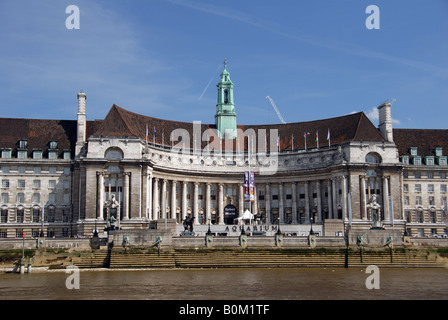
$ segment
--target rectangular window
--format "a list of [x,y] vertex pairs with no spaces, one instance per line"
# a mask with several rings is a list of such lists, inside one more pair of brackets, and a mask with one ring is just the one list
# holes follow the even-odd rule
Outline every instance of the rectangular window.
[[38,193],[34,193],[33,196],[33,203],[40,203],[40,194]]
[[41,167],[34,167],[34,168],[33,171],[34,169],[34,174],[41,174]]
[[32,218],[32,222],[39,222],[40,220],[40,215],[41,217],[40,213],[41,213],[40,209],[33,209]]
[[415,192],[421,192],[421,184],[415,184]]
[[27,157],[27,151],[18,151],[17,153],[17,157],[20,159],[26,159]]
[[429,196],[429,200],[428,198],[429,201],[429,205],[435,205],[435,200],[434,196]]
[[440,166],[446,166],[447,164],[447,158],[445,155],[444,157],[440,157],[438,158],[438,162]]
[[66,205],[70,204],[70,194],[64,194],[63,197],[63,201],[64,205]]
[[21,174],[26,174],[26,168],[24,167],[18,167],[18,173]]
[[402,156],[402,163],[405,165],[409,165],[409,156]]
[[404,184],[403,186],[403,190],[404,192],[408,192],[409,190],[409,188],[408,184]]
[[1,211],[1,215],[0,222],[3,223],[7,223],[8,217],[8,210],[6,209],[2,209]]
[[69,222],[69,211],[67,210],[63,210],[62,215],[62,221],[65,222]]
[[419,179],[421,178],[421,173],[419,172],[415,172],[414,174],[414,178]]
[[427,156],[426,159],[426,165],[431,166],[435,165],[434,164],[434,157],[432,156]]
[[434,184],[428,184],[428,192],[434,192]]
[[441,173],[440,174],[440,178],[442,179],[446,179],[446,174],[447,173],[443,172]]
[[7,189],[9,188],[10,184],[8,179],[3,179],[2,182],[2,188]]
[[440,188],[441,192],[446,193],[447,191],[447,185],[446,184],[442,184],[441,186],[440,184]]
[[41,187],[41,181],[39,180],[34,180],[33,183],[33,188],[36,189],[40,189]]
[[12,150],[10,149],[2,149],[1,156],[4,159],[8,159],[12,157]]
[[23,193],[18,193],[17,196],[17,202],[20,203],[24,203],[25,201],[25,194]]
[[49,196],[48,199],[49,203],[54,204],[56,203],[56,195],[55,193],[51,193],[47,196]]
[[40,150],[34,150],[33,153],[33,159],[42,159],[42,151]]
[[405,196],[404,199],[404,205],[410,205],[409,198],[409,196]]
[[48,158],[49,159],[53,160],[58,158],[58,156],[57,151],[49,151]]
[[24,210],[22,209],[18,209],[17,212],[16,219],[17,223],[23,223],[24,221]]
[[49,183],[48,188],[50,189],[54,189],[56,186],[56,180],[49,180]]
[[417,166],[417,165],[421,165],[421,157],[417,156],[418,157],[414,157],[413,160],[413,164]]
[[8,203],[9,201],[9,194],[7,193],[2,193],[1,195],[1,199],[2,203]]
[[69,151],[64,151],[63,154],[63,159],[68,160],[72,159],[71,158],[70,154],[72,153]]
[[420,196],[416,196],[416,205],[422,205],[422,197]]
[[429,179],[433,179],[434,177],[434,176],[433,172],[427,172],[427,178]]

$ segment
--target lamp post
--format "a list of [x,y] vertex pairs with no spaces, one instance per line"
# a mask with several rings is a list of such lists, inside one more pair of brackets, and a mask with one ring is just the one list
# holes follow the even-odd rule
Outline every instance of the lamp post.
[[311,215],[310,219],[311,227],[310,231],[310,235],[314,235],[315,234],[312,228],[313,219],[314,219],[313,215]]

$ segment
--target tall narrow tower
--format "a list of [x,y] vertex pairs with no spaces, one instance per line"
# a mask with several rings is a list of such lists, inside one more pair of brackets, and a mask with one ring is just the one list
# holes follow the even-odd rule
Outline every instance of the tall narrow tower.
[[77,157],[81,156],[81,152],[85,144],[86,140],[86,109],[85,105],[86,99],[86,94],[82,91],[80,91],[77,96],[78,100],[77,126],[77,140],[76,144],[75,157]]
[[235,107],[233,97],[233,85],[234,85],[230,79],[230,75],[226,68],[227,63],[224,59],[224,69],[220,76],[221,77],[220,81],[217,85],[218,91],[218,100],[216,108],[215,120],[215,124],[221,139],[235,139],[237,134],[236,127],[236,118]]

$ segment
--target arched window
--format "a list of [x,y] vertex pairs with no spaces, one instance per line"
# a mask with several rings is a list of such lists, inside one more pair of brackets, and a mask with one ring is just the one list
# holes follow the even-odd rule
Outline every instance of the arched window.
[[226,105],[229,101],[228,96],[228,90],[225,90],[224,93],[224,102]]
[[105,158],[108,160],[118,160],[123,159],[123,152],[118,148],[109,148],[105,153]]
[[378,154],[374,153],[370,153],[366,155],[365,162],[373,164],[376,164],[381,163],[381,156]]

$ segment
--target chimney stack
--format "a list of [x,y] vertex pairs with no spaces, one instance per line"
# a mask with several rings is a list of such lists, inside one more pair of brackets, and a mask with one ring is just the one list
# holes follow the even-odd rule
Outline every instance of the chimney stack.
[[387,102],[384,103],[378,107],[379,115],[379,127],[378,127],[381,133],[388,142],[393,142],[392,120],[391,113],[391,103]]
[[75,156],[80,156],[80,153],[86,141],[86,109],[85,105],[86,99],[86,95],[82,90],[77,94],[78,102],[77,125],[77,140],[76,145]]

